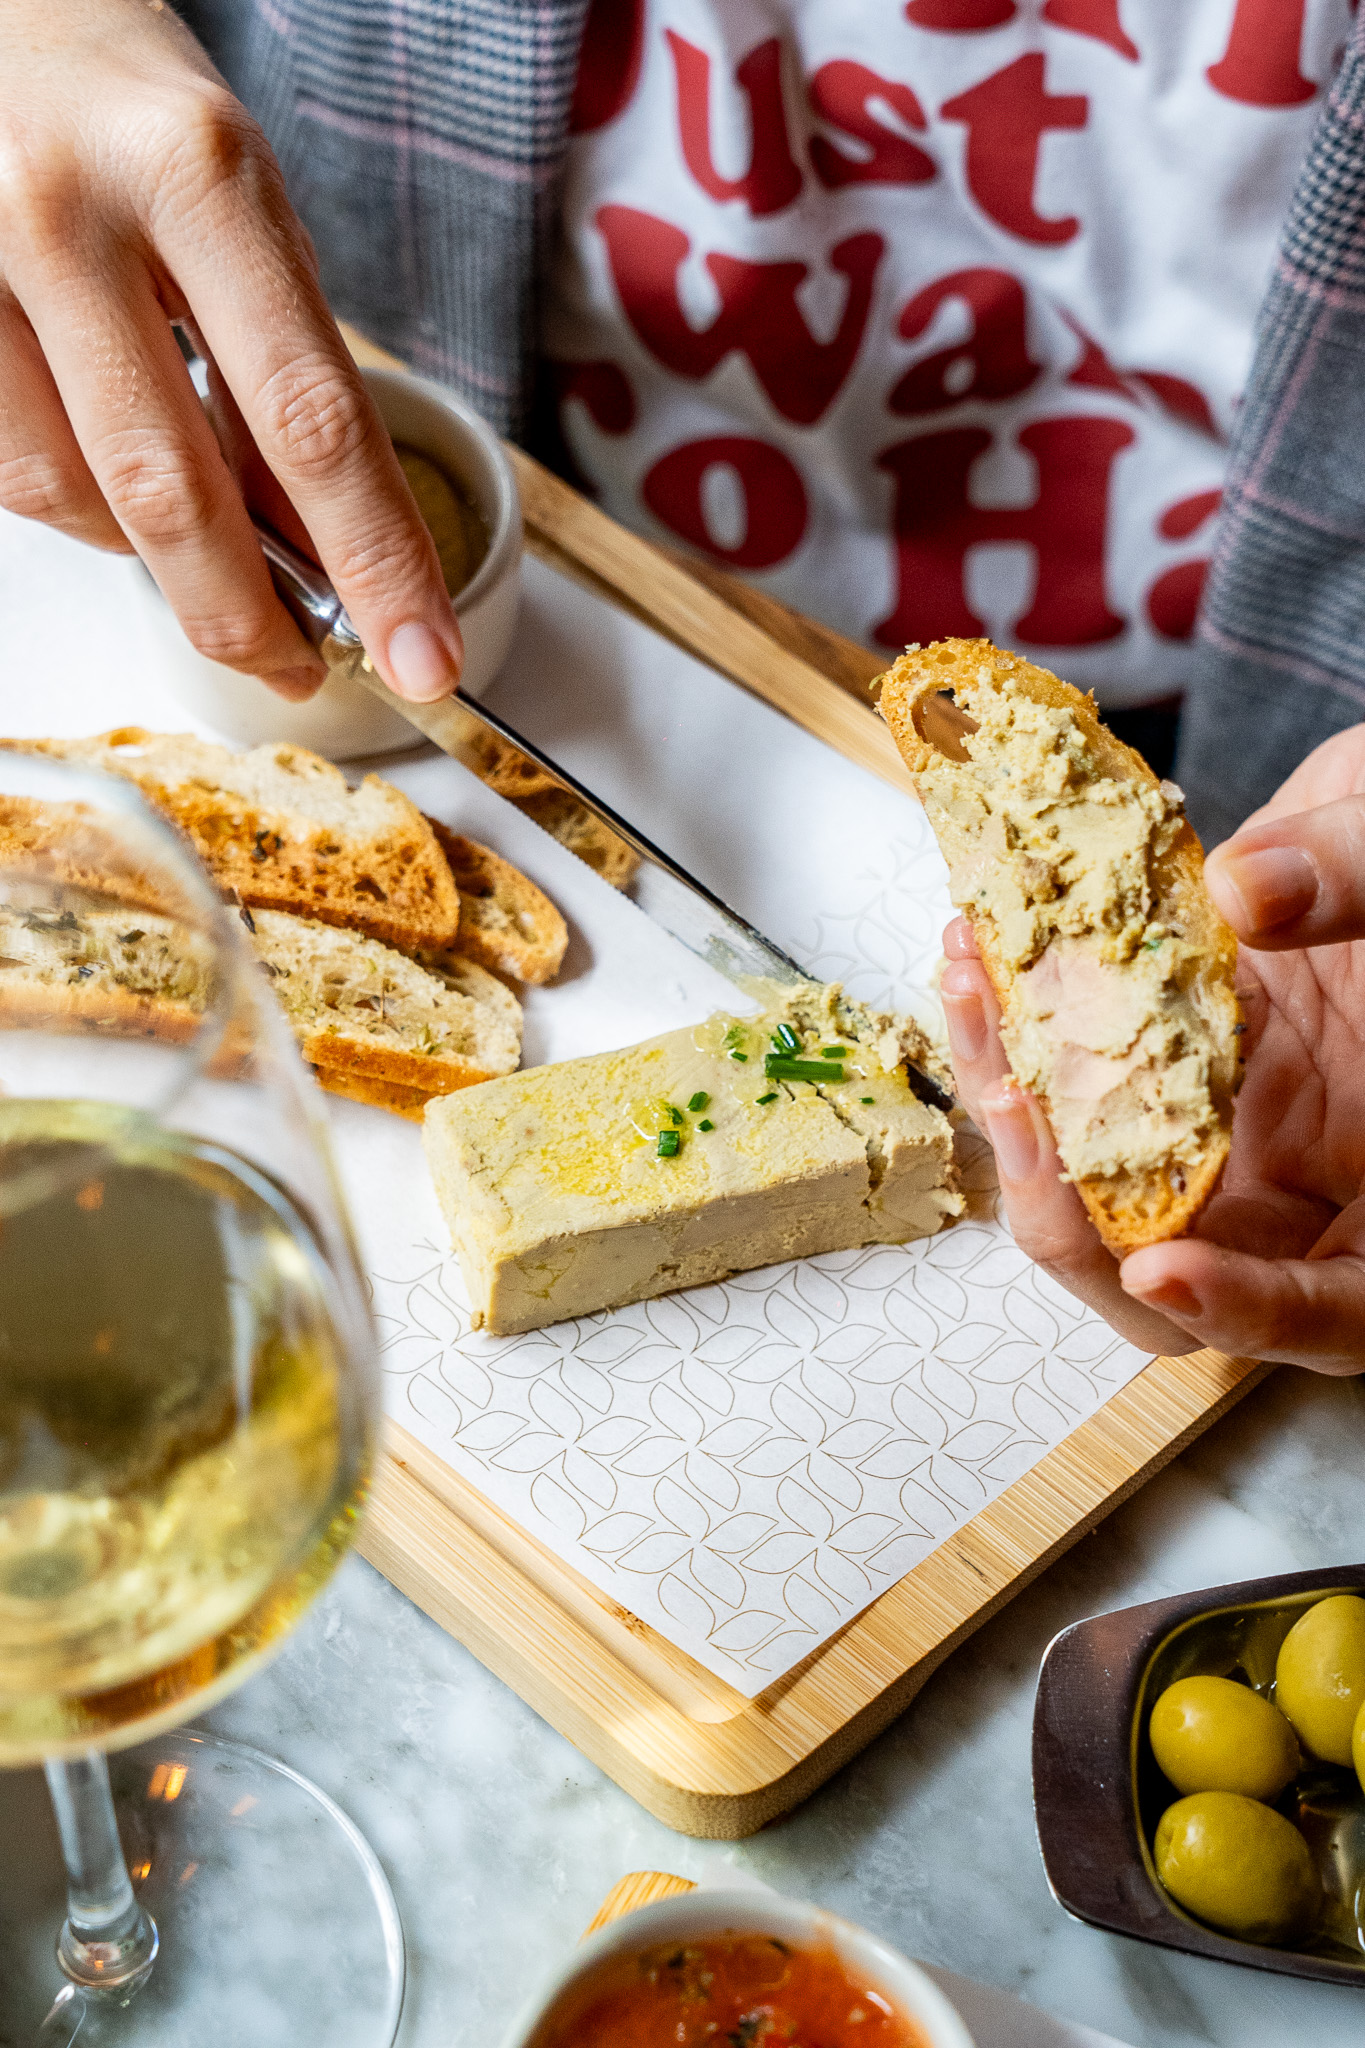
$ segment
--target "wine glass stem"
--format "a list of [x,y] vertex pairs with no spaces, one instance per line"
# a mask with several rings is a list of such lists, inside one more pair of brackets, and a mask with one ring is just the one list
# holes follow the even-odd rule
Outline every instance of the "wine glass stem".
[[58,1941],[58,1963],[71,1982],[90,1989],[104,1987],[130,1995],[147,1976],[158,1949],[156,1923],[139,1907],[130,1882],[119,1835],[105,1759],[99,1752],[67,1761],[48,1761],[45,1770],[59,1830],[68,1878],[68,1914]]

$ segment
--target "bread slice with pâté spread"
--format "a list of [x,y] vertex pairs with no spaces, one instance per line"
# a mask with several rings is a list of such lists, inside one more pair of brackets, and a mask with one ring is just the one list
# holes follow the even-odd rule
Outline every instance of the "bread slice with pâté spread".
[[[1234,987],[1236,942],[1205,893],[1201,843],[1183,814],[1181,793],[1103,727],[1093,699],[1030,662],[982,640],[951,639],[907,651],[881,680],[880,707],[909,768],[950,871],[952,900],[968,919],[1001,1008],[1001,1034],[1014,1076],[1037,1096],[1048,1118],[1067,1177],[1074,1182],[1105,1244],[1118,1254],[1187,1232],[1217,1185],[1230,1145],[1242,1025]],[[925,708],[945,691],[972,723],[954,759],[924,738]]]
[[352,791],[337,766],[304,749],[281,743],[240,752],[187,734],[167,735],[127,726],[93,738],[4,741],[9,749],[39,753],[125,777],[188,835],[221,891],[251,907],[279,911],[354,929],[382,942],[411,951],[454,945],[461,915],[457,885],[431,827],[416,806],[399,790],[373,775]]

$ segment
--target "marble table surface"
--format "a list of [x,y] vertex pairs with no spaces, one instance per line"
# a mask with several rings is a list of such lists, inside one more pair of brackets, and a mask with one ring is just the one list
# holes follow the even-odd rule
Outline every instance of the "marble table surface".
[[[1251,1575],[1358,1560],[1365,1529],[1365,1385],[1281,1370],[959,1650],[894,1726],[797,1811],[743,1844],[714,1845],[683,1838],[653,1820],[365,1563],[349,1559],[275,1663],[207,1717],[207,1724],[264,1748],[310,1775],[355,1818],[390,1875],[407,1935],[410,1974],[402,2048],[492,2043],[530,1980],[570,1947],[611,1884],[628,1869],[657,1868],[711,1880],[743,1872],[858,1919],[904,1949],[1138,2048],[1344,2048],[1365,2038],[1365,1992],[1310,1984],[1196,1960],[1076,1925],[1049,1897],[1034,1838],[1029,1775],[1030,1720],[1038,1661],[1052,1634],[1078,1618],[1128,1603]],[[644,794],[655,835],[760,914],[759,868],[737,874],[715,831],[744,776],[728,740],[711,754],[706,774],[681,772],[695,747],[667,747],[627,715],[600,638],[584,641],[577,684],[548,699],[538,630],[552,594],[538,571],[520,642],[494,701],[610,792]],[[0,708],[23,701],[30,730],[33,694],[89,687],[93,659],[115,718],[119,675],[138,660],[128,565],[96,558],[0,514],[0,611],[7,635]],[[29,1774],[0,1775],[0,1921],[22,1919],[45,1844],[15,1817],[36,1810]],[[712,678],[686,715],[730,734],[729,687]],[[574,718],[574,697],[591,688],[595,716]],[[106,626],[93,656],[90,623],[97,603]]]

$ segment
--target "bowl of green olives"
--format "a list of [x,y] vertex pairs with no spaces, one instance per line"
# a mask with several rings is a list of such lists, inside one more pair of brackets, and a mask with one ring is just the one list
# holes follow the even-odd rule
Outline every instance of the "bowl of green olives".
[[1034,1811],[1048,1883],[1065,1910],[1086,1922],[1179,1949],[1282,1973],[1365,1985],[1365,1565],[1220,1586],[1075,1623],[1049,1645],[1040,1672],[1033,1731]]

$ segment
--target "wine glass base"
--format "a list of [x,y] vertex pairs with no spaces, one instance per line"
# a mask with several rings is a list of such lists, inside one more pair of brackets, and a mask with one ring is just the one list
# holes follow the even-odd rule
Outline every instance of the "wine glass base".
[[[110,1992],[87,1997],[78,2048],[180,2048],[190,2040],[234,2048],[391,2048],[401,2015],[405,1968],[401,1926],[388,1881],[366,1841],[331,1799],[291,1768],[249,1747],[206,1732],[178,1729],[108,1759],[122,1840],[139,1902],[157,1924],[161,1949],[146,1981],[126,2003]],[[52,1997],[63,1987],[53,1947],[49,1946]]]

